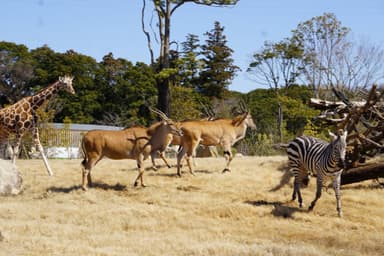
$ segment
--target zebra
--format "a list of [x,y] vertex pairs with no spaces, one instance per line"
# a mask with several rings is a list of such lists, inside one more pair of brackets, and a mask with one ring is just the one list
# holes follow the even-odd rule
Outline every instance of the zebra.
[[295,201],[297,195],[300,208],[304,205],[300,191],[300,184],[304,181],[308,181],[309,174],[313,174],[317,176],[317,183],[316,196],[309,207],[308,211],[313,210],[317,201],[321,196],[323,183],[323,179],[327,176],[332,178],[334,191],[335,191],[338,216],[342,217],[340,193],[340,186],[341,174],[345,167],[345,158],[347,143],[346,144],[347,131],[339,130],[338,134],[329,133],[332,138],[332,142],[328,143],[317,138],[309,136],[300,136],[289,142],[287,146],[287,152],[289,161],[288,165],[290,170],[294,176],[294,186],[292,198],[292,201]]

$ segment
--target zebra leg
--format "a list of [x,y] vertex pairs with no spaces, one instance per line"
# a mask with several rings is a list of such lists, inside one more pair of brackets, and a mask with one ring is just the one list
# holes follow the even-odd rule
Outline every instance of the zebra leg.
[[335,179],[333,181],[333,187],[335,192],[337,208],[338,216],[341,217],[342,217],[343,213],[342,215],[341,202],[340,188],[341,172],[339,176],[338,174]]
[[181,177],[181,166],[182,168],[181,162],[186,152],[186,148],[181,146],[180,145],[179,150],[177,154],[177,176]]
[[294,184],[293,188],[292,201],[295,201],[296,199],[296,195],[298,196],[298,200],[300,208],[303,207],[303,202],[301,194],[300,187],[301,180],[300,173],[301,169],[297,167],[295,165],[291,167],[290,171],[294,176]]
[[321,174],[318,174],[317,179],[317,183],[316,196],[314,200],[312,201],[310,207],[309,205],[308,211],[312,211],[315,206],[315,205],[317,201],[321,196],[322,192],[322,184],[323,182]]
[[292,197],[292,201],[295,201],[296,197],[296,193],[297,195],[300,209],[301,208],[303,207],[303,201],[300,189],[300,184],[301,182],[298,176],[295,176],[294,183],[294,188]]

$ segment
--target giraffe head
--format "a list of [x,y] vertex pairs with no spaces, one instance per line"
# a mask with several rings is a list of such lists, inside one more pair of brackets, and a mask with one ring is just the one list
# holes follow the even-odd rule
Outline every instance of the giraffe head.
[[72,81],[74,77],[72,76],[67,76],[67,75],[63,77],[59,77],[59,81],[61,84],[63,89],[72,94],[75,94],[75,91],[72,86]]

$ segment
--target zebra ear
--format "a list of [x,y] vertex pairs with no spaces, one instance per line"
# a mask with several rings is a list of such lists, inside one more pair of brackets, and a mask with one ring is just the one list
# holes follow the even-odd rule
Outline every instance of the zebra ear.
[[336,135],[330,131],[329,132],[330,137],[331,135],[332,140],[333,140],[337,139],[337,135]]

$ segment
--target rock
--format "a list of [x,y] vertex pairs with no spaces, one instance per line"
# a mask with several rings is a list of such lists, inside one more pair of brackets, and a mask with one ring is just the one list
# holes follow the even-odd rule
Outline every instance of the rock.
[[9,161],[4,160],[0,159],[0,195],[15,195],[19,193],[22,189],[22,177],[16,166]]

